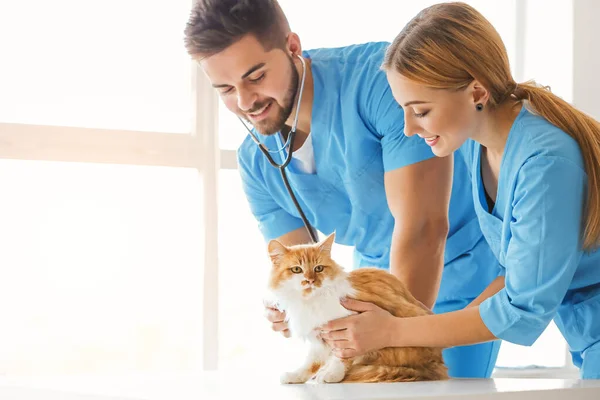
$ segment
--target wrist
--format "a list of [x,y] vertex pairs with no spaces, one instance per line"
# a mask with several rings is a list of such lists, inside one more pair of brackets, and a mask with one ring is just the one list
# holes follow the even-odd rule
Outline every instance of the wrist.
[[405,339],[406,331],[405,323],[408,318],[392,317],[390,321],[390,325],[387,330],[388,334],[387,341],[387,347],[406,347]]

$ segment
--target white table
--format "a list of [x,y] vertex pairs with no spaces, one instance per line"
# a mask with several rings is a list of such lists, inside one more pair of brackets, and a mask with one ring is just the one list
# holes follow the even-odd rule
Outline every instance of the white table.
[[460,400],[464,399],[493,400],[565,400],[600,400],[600,381],[585,381],[569,379],[515,379],[453,380],[442,382],[428,382],[377,384],[330,384],[280,385],[273,376],[253,377],[246,375],[235,377],[224,374],[207,373],[195,375],[167,375],[103,377],[57,377],[18,379],[0,378],[0,400],[127,400],[131,399],[148,400],[213,400],[228,399],[237,400],[255,398],[263,400],[400,400],[412,399],[423,400]]

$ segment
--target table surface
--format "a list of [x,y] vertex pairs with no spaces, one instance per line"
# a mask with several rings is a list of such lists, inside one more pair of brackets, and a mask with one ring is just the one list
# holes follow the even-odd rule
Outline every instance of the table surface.
[[404,400],[408,399],[427,400],[491,399],[534,400],[540,399],[549,400],[600,400],[600,380],[586,381],[575,379],[516,379],[500,378],[492,379],[454,380],[435,382],[392,383],[382,384],[328,384],[280,385],[274,376],[253,376],[247,373],[204,373],[185,375],[123,375],[119,376],[0,378],[0,399],[21,400],[127,400],[131,399],[148,400],[252,399],[271,400],[332,400],[337,399],[360,400]]

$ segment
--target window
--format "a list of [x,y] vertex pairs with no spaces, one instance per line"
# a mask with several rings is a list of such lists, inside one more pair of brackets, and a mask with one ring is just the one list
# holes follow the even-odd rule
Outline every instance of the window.
[[61,0],[53,1],[34,0],[26,2],[0,2],[0,47],[3,53],[0,80],[0,121],[32,124],[182,133],[190,132],[191,111],[190,102],[190,59],[183,49],[183,28],[189,12],[191,0],[150,2],[138,0],[108,0],[93,3],[75,0]]
[[0,333],[0,371],[11,374],[111,373],[124,370],[155,371],[166,369],[187,369],[197,366],[202,335],[200,308],[202,301],[202,251],[199,247],[202,221],[198,172],[194,169],[159,167],[86,164],[37,161],[0,160],[0,184],[3,194],[0,198],[0,240],[3,250],[0,254],[0,264],[3,278],[0,282],[0,316],[4,327]]
[[192,64],[183,47],[183,32],[192,2],[181,0],[153,3],[140,0],[89,2],[62,0],[51,2],[36,0],[26,3],[0,2],[0,47],[3,53],[0,68],[0,188],[0,244],[0,317],[4,324],[0,336],[0,375],[13,376],[158,372],[168,370],[195,370],[202,369],[204,277],[206,223],[203,160],[197,136],[192,135]]

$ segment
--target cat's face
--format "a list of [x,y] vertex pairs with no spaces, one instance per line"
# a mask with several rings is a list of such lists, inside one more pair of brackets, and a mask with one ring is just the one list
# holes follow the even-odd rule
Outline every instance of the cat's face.
[[332,234],[320,243],[287,247],[273,239],[269,244],[269,252],[272,262],[272,268],[270,276],[269,287],[273,290],[284,290],[289,294],[296,293],[308,298],[322,290],[326,290],[329,284],[333,283],[335,279],[343,275],[344,271],[331,257],[331,249],[334,239],[334,234]]

